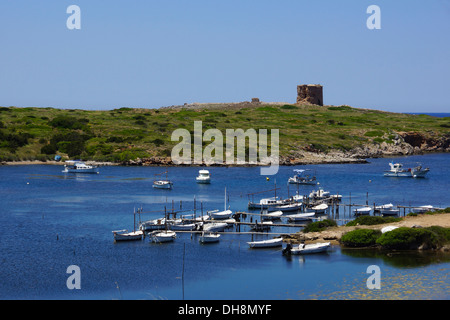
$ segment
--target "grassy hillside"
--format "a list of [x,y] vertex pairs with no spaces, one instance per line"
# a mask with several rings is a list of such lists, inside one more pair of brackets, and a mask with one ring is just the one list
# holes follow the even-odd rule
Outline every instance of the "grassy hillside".
[[347,106],[334,106],[258,105],[247,105],[243,107],[231,107],[221,106],[194,108],[137,109],[123,108],[105,111],[70,110],[49,108],[30,108],[0,107],[0,161],[41,160],[52,159],[57,154],[70,158],[81,158],[88,160],[120,162],[132,159],[158,156],[165,157],[170,156],[172,148],[176,143],[170,141],[172,132],[179,127],[193,132],[194,121],[203,120],[203,131],[212,128],[220,129],[225,136],[225,129],[280,129],[280,154],[286,156],[300,149],[325,152],[334,149],[347,150],[367,144],[393,143],[397,132],[412,131],[435,137],[442,136],[450,136],[450,118],[438,118],[422,115],[411,115],[352,108]]

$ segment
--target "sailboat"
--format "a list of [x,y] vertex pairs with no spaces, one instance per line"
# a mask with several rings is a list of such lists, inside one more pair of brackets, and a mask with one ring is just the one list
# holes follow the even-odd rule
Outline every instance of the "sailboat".
[[211,217],[212,219],[221,220],[228,219],[232,216],[233,212],[231,210],[227,209],[227,199],[226,186],[225,189],[225,196],[224,207],[224,211],[219,211],[217,210],[213,211],[209,211],[208,213]]
[[168,171],[166,169],[166,171],[159,174],[154,175],[157,176],[161,175],[165,173],[166,175],[166,179],[157,179],[153,181],[153,188],[164,189],[172,189],[173,183],[172,181],[168,180],[167,175]]
[[[129,241],[142,240],[144,234],[142,230],[137,230],[136,232],[136,222],[135,217],[136,211],[133,212],[134,218],[134,228],[132,232],[127,232],[129,231],[125,229],[121,230],[117,230],[113,231],[114,241]],[[139,216],[142,209],[142,207],[141,210],[138,209]]]

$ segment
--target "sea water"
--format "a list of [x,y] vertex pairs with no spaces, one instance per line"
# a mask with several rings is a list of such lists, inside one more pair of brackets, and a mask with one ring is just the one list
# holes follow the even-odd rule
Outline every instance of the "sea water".
[[[450,255],[441,253],[393,252],[343,249],[334,245],[327,254],[286,257],[281,254],[281,249],[249,249],[247,241],[269,239],[276,233],[298,232],[301,228],[275,227],[267,233],[256,235],[231,233],[222,235],[219,243],[200,245],[197,235],[179,234],[173,243],[155,244],[147,240],[132,242],[114,243],[112,231],[120,229],[133,230],[134,221],[161,218],[165,212],[194,210],[197,216],[210,210],[229,208],[234,211],[246,211],[252,192],[254,201],[275,195],[275,191],[256,193],[277,188],[276,196],[284,198],[297,192],[306,195],[320,187],[332,194],[343,195],[342,203],[378,205],[388,203],[407,206],[431,205],[441,207],[450,206],[450,154],[431,154],[423,156],[415,156],[387,159],[369,159],[369,164],[340,164],[281,167],[276,176],[261,176],[257,167],[210,167],[212,184],[196,184],[199,167],[126,167],[116,166],[100,167],[100,174],[63,174],[61,166],[41,165],[0,166],[0,299],[278,299],[450,299]],[[406,167],[420,164],[431,169],[425,179],[382,177],[390,161],[402,162]],[[288,185],[287,181],[296,168],[313,170],[320,184],[315,186]],[[167,169],[174,186],[171,191],[151,188],[155,175]],[[376,264],[381,270],[381,289],[367,288],[368,268]],[[73,264],[80,269],[80,289],[69,289],[66,282],[71,275],[67,270]],[[341,208],[336,219],[342,224],[354,217],[349,209]],[[133,211],[142,207],[142,215],[133,215]],[[250,231],[244,227],[240,231]]]

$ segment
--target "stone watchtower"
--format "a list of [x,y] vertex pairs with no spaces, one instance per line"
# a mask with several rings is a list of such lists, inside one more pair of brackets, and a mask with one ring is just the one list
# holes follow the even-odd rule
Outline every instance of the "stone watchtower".
[[323,106],[323,87],[320,85],[298,85],[297,88],[297,104],[312,104],[316,105]]

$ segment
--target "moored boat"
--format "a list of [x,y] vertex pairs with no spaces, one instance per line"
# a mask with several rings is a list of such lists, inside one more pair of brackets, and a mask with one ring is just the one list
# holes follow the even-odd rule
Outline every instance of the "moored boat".
[[320,253],[327,252],[331,245],[329,241],[325,243],[304,244],[300,244],[295,246],[291,246],[290,244],[283,250],[283,254],[300,255],[307,254]]
[[199,242],[202,243],[213,243],[218,242],[220,238],[220,234],[216,233],[208,232],[203,232],[200,236],[199,238]]
[[275,238],[273,239],[258,241],[247,242],[250,248],[266,248],[277,247],[282,246],[283,239],[281,238]]
[[114,241],[133,241],[142,240],[143,238],[143,231],[140,230],[129,232],[125,228],[124,230],[120,230],[112,231],[114,236]]
[[100,172],[98,172],[98,167],[96,166],[88,165],[84,162],[80,160],[67,160],[66,162],[65,160],[64,170],[61,172],[68,173],[92,173],[96,174]]
[[315,185],[319,183],[316,181],[316,177],[317,176],[308,174],[308,172],[311,170],[307,169],[296,169],[292,170],[297,173],[296,174],[288,179],[288,183],[292,184],[309,185]]
[[420,165],[413,168],[404,169],[403,164],[390,162],[389,164],[390,168],[390,170],[385,171],[384,176],[387,177],[407,177],[420,178],[424,178],[429,171],[429,168],[424,168]]
[[199,170],[199,174],[196,178],[196,182],[198,183],[205,184],[210,184],[211,180],[210,174],[208,170]]
[[173,231],[169,230],[165,230],[163,231],[158,231],[150,233],[151,241],[155,243],[161,243],[173,241],[176,237],[176,233]]
[[354,214],[357,215],[369,215],[372,209],[368,206],[364,206],[364,207],[354,209]]
[[306,221],[312,219],[315,215],[317,213],[313,212],[304,212],[306,213],[301,213],[290,215],[284,216],[287,217],[289,222],[291,222]]

